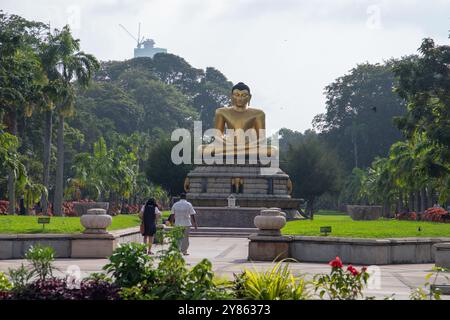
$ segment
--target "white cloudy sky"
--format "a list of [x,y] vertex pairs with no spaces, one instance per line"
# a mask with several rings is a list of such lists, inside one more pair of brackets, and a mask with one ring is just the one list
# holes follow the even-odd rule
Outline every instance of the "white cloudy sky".
[[359,63],[367,61],[375,62],[416,52],[422,38],[431,37],[441,44],[448,43],[448,31],[450,27],[450,0],[335,0],[144,0],[0,0],[0,9],[32,19],[51,23],[55,28],[70,23],[76,36],[81,39],[82,49],[95,55],[102,60],[122,60],[132,57],[135,43],[117,24],[122,23],[133,33],[137,33],[138,22],[142,22],[141,33],[156,40],[156,45],[183,57],[192,65],[199,68],[213,66],[220,70],[234,83],[243,81],[251,87],[253,96],[252,105],[266,110],[268,129],[277,129],[284,127],[302,131],[311,127],[311,118],[325,110],[323,91],[324,87]]

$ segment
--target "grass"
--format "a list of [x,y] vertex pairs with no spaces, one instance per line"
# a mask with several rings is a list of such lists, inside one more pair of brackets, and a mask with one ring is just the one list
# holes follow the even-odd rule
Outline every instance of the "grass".
[[[26,233],[30,234],[41,233],[80,233],[85,229],[80,223],[80,217],[51,217],[51,220],[49,224],[45,225],[45,229],[43,230],[42,225],[37,223],[37,216],[0,216],[0,234],[7,234]],[[140,225],[140,218],[136,215],[119,215],[113,217],[112,225],[107,230],[115,230],[128,228]]]
[[332,232],[328,236],[359,238],[389,238],[412,237],[450,237],[450,223],[425,222],[419,221],[402,221],[390,219],[382,219],[374,221],[353,221],[349,216],[339,215],[324,215],[316,214],[313,220],[300,220],[287,222],[286,226],[282,229],[282,234],[289,235],[320,236],[320,226],[332,226]]

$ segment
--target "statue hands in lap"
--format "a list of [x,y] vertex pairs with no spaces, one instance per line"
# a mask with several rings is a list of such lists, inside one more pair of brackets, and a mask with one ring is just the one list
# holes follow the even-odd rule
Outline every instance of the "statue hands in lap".
[[248,155],[253,155],[270,156],[276,152],[275,147],[266,146],[265,135],[265,113],[260,109],[248,107],[251,97],[250,88],[241,81],[232,88],[231,99],[232,105],[228,107],[222,107],[217,109],[215,115],[215,125],[216,133],[214,136],[214,143],[207,145],[203,145],[200,151],[205,155],[210,155],[214,156],[219,155],[227,156]]

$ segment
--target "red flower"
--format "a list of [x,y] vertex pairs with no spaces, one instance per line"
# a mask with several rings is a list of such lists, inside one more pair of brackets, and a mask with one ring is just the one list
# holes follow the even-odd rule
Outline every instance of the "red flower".
[[347,268],[347,271],[351,272],[354,275],[352,276],[357,276],[359,274],[358,270],[351,265],[350,264]]
[[332,268],[342,268],[343,266],[341,259],[337,256],[334,260],[330,261],[329,264]]
[[367,267],[362,267],[361,272],[364,273],[367,271]]

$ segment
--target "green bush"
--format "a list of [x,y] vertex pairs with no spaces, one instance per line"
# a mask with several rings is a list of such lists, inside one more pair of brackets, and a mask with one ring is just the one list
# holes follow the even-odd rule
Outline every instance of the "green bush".
[[335,257],[337,258],[329,263],[332,269],[330,274],[319,274],[313,277],[313,283],[316,294],[318,292],[321,299],[327,294],[329,300],[354,300],[358,298],[364,298],[363,290],[366,285],[370,275],[366,271],[366,267],[359,271],[350,264],[345,271],[343,268],[343,264],[339,257]]
[[0,292],[7,291],[8,291],[12,289],[12,285],[10,281],[8,279],[6,275],[2,272],[0,272]]
[[120,294],[122,299],[129,300],[151,300],[155,299],[168,300],[184,299],[189,300],[212,299],[225,299],[231,296],[229,292],[221,285],[216,285],[213,279],[212,264],[206,258],[190,270],[187,268],[186,263],[178,247],[178,243],[182,236],[182,228],[174,228],[170,231],[163,235],[169,244],[167,249],[162,251],[162,253],[159,257],[159,263],[157,267],[152,270],[152,276],[147,278],[130,288],[123,288]]
[[234,288],[236,297],[241,299],[262,300],[305,300],[310,296],[307,287],[307,283],[303,277],[294,277],[289,270],[289,264],[282,265],[283,261],[279,261],[270,271],[262,272],[248,270],[244,270],[241,274],[235,275]]
[[147,247],[145,244],[134,243],[124,244],[117,248],[109,258],[110,262],[102,268],[114,277],[115,284],[121,287],[133,287],[146,279],[154,277],[154,271],[151,266],[153,259],[147,253]]
[[37,276],[39,280],[44,281],[49,277],[53,277],[53,272],[55,268],[53,266],[55,251],[52,247],[44,246],[38,244],[30,247],[28,251],[26,252],[25,257],[31,265],[31,273]]
[[16,293],[19,293],[23,291],[34,276],[34,272],[31,271],[22,264],[21,265],[21,266],[15,269],[9,269],[8,272],[9,277],[13,286],[12,291]]

